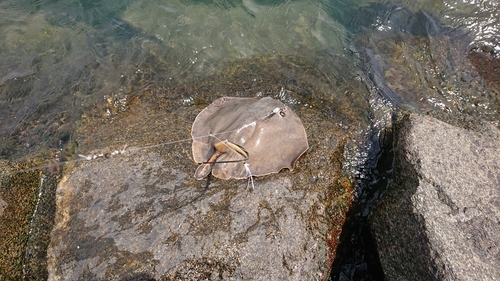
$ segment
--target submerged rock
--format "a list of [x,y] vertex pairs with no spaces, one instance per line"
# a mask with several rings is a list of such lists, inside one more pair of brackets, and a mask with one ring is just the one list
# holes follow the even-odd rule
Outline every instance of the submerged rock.
[[498,59],[488,53],[485,46],[479,47],[473,42],[474,32],[464,29],[462,24],[453,25],[448,21],[442,22],[431,13],[421,10],[414,12],[400,5],[382,4],[372,4],[353,12],[352,17],[346,17],[352,21],[350,28],[355,33],[355,47],[361,59],[361,66],[366,75],[367,81],[382,97],[396,107],[412,111],[436,113],[442,112],[454,117],[447,119],[460,119],[466,114],[499,125],[500,109],[498,101],[499,85],[498,73],[499,65]]
[[493,126],[481,124],[473,126],[481,131],[466,130],[444,123],[433,118],[410,113],[400,120],[396,149],[395,176],[372,218],[372,230],[375,236],[381,262],[387,280],[498,280],[500,276],[500,149],[500,132]]

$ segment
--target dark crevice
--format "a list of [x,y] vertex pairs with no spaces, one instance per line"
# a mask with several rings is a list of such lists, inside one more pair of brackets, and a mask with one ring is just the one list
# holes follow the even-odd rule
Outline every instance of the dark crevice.
[[385,280],[384,274],[380,263],[375,240],[373,239],[368,221],[368,217],[373,211],[378,201],[389,182],[392,176],[394,155],[393,150],[393,128],[378,132],[374,130],[369,141],[371,142],[368,160],[363,166],[358,168],[363,176],[356,179],[356,183],[357,195],[350,210],[347,214],[347,218],[343,227],[339,245],[336,254],[337,257],[332,266],[331,274],[329,280],[333,281],[340,280]]

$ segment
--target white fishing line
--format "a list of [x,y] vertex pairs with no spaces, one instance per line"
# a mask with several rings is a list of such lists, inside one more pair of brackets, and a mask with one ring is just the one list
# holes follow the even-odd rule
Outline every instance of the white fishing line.
[[[90,155],[78,154],[79,159],[75,159],[71,160],[58,162],[53,164],[48,164],[20,170],[7,173],[7,175],[11,175],[19,173],[50,168],[71,163],[86,161],[91,161],[104,158],[105,159],[118,155],[123,155],[137,152],[142,150],[154,148],[162,146],[185,142],[208,137],[213,137],[222,142],[216,135],[220,135],[239,131],[250,126],[256,126],[256,124],[264,121],[272,117],[279,112],[286,111],[286,106],[282,108],[276,108],[271,111],[265,116],[255,121],[243,125],[237,129],[225,131],[223,132],[188,138],[172,141],[157,144],[135,147],[127,148],[126,144],[123,149],[119,150],[115,150],[111,152],[105,153],[99,153]],[[243,157],[241,154],[226,144],[225,144],[228,149],[237,154]],[[250,178],[252,178],[252,175],[250,171],[249,164],[245,168]],[[248,160],[242,158],[241,161]],[[252,187],[253,185],[253,179],[252,181]]]
[[[119,150],[115,150],[111,152],[105,153],[100,153],[88,155],[80,154],[76,155],[81,158],[71,160],[63,161],[51,164],[43,165],[11,172],[6,173],[6,175],[12,175],[25,172],[50,168],[72,163],[87,161],[91,161],[99,159],[105,159],[110,158],[117,155],[122,155],[131,154],[139,151],[158,147],[191,141],[194,139],[199,139],[209,137],[213,137],[219,140],[221,140],[215,136],[237,131],[239,129],[230,130],[218,133],[177,140],[156,144],[136,147],[127,148],[126,144],[123,149]],[[238,154],[235,150],[228,146],[230,150]],[[249,126],[247,124],[243,126]]]

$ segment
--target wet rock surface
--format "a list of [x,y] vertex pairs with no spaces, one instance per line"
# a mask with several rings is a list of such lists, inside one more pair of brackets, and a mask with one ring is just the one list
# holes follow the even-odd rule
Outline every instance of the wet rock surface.
[[[273,73],[266,73],[266,62],[261,62],[260,67],[250,65],[222,71],[230,82],[226,84],[224,79],[208,79],[199,83],[196,98],[187,102],[179,97],[186,89],[155,86],[127,101],[127,109],[111,117],[99,117],[91,112],[86,116],[79,133],[79,149],[86,155],[95,155],[122,149],[125,144],[129,146],[121,153],[78,164],[65,175],[57,190],[57,212],[48,253],[49,280],[131,280],[143,278],[158,280],[300,280],[328,278],[345,214],[353,197],[350,180],[343,170],[344,146],[353,137],[338,120],[350,120],[349,107],[343,107],[332,119],[314,105],[304,107],[305,99],[299,95],[307,89],[321,97],[322,90],[305,82],[295,75],[294,85],[256,81],[252,77],[258,72],[263,79],[274,79]],[[290,106],[302,120],[309,139],[310,148],[297,162],[293,172],[284,169],[280,173],[254,179],[255,189],[247,189],[247,180],[223,180],[212,178],[201,181],[194,180],[193,174],[197,166],[191,158],[190,128],[195,116],[215,97],[205,96],[212,92],[229,92],[229,86],[242,90],[235,95],[273,94],[273,85],[282,85],[274,95]],[[324,100],[324,104],[335,106],[336,102]],[[254,80],[252,85],[237,85]],[[234,79],[240,75],[246,79]]]
[[[138,157],[110,159],[81,167],[58,187],[58,218],[49,255],[51,280],[60,280],[132,278],[139,273],[149,272],[154,279],[269,279],[319,277],[325,273],[328,248],[325,243],[326,225],[316,220],[313,229],[308,229],[307,210],[316,211],[314,207],[320,199],[317,192],[309,193],[307,188],[294,190],[292,177],[284,175],[268,181],[258,181],[256,190],[245,190],[246,181],[234,182],[220,186],[217,182],[206,188],[196,182],[189,183],[192,176],[181,170],[172,168],[155,153],[148,153]],[[101,175],[113,174],[112,179]]]
[[403,114],[398,124],[395,165],[395,176],[371,220],[372,230],[375,236],[381,262],[387,280],[496,280],[500,278],[499,264],[500,226],[500,133],[496,127],[483,123],[474,125],[475,130],[464,129],[447,124],[431,117],[414,114]]

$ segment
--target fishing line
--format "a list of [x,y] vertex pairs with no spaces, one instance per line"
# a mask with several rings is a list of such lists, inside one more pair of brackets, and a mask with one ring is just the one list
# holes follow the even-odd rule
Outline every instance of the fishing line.
[[[119,150],[115,150],[110,153],[100,153],[89,155],[77,154],[77,156],[81,158],[71,160],[63,161],[51,164],[43,165],[34,167],[11,172],[7,172],[6,175],[12,175],[20,173],[44,169],[72,163],[95,160],[103,158],[106,159],[120,154],[124,155],[130,153],[134,153],[142,150],[154,148],[162,146],[185,142],[208,137],[213,137],[220,141],[222,141],[215,136],[219,135],[235,132],[243,129],[247,127],[254,126],[258,123],[262,122],[272,117],[279,112],[280,114],[286,110],[286,107],[282,108],[275,108],[265,116],[257,120],[244,125],[237,129],[230,130],[217,133],[213,133],[201,136],[194,137],[188,138],[172,141],[156,144],[136,147],[127,148],[126,144],[123,149]],[[226,145],[230,150],[237,154],[241,154],[230,147]],[[237,162],[245,161],[246,159],[236,160],[234,161]],[[217,163],[223,163],[222,161]]]
[[[172,141],[156,144],[137,147],[133,147],[127,148],[126,144],[123,149],[119,150],[115,150],[109,153],[100,153],[88,155],[80,154],[76,155],[80,158],[60,162],[23,169],[16,171],[8,172],[4,175],[15,175],[15,174],[55,167],[62,165],[73,163],[96,160],[102,158],[106,159],[120,154],[124,155],[134,153],[142,150],[154,148],[162,146],[185,142],[208,137],[214,137],[218,139],[215,135],[220,135],[237,131],[240,129],[236,129],[234,130],[230,130],[218,133],[205,135],[196,137],[188,138]],[[232,148],[228,147],[230,149],[234,151]]]

